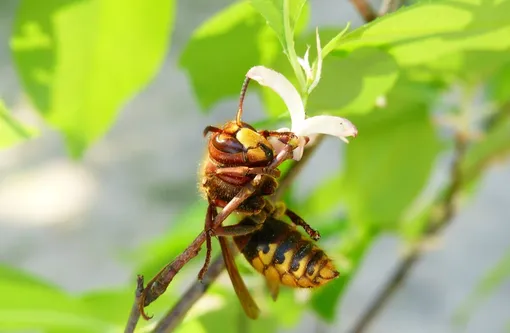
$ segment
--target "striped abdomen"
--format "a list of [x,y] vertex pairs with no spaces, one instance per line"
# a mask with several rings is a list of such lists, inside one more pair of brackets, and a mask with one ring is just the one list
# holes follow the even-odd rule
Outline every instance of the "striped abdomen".
[[[235,243],[253,267],[271,281],[278,281],[282,284],[292,287],[311,288],[322,285],[339,275],[332,262],[323,251],[314,244],[311,240],[306,238],[292,226],[282,221],[269,217],[264,223],[262,228],[251,234],[234,237]],[[240,222],[246,224],[253,223],[250,218],[246,218]]]

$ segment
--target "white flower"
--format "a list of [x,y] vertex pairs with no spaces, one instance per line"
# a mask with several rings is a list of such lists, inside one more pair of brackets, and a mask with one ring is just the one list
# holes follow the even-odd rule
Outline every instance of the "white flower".
[[[326,134],[335,136],[348,143],[347,137],[351,136],[356,137],[358,132],[356,128],[351,122],[346,119],[334,116],[323,115],[306,118],[304,106],[300,96],[297,90],[287,78],[281,74],[271,69],[261,66],[255,66],[249,70],[246,76],[262,85],[270,88],[276,92],[283,100],[290,114],[292,125],[290,130],[299,137],[299,145],[293,152],[293,159],[299,161],[302,156],[304,147],[307,142],[306,137],[312,139],[318,134]],[[278,142],[272,142],[272,144],[278,145]],[[284,131],[289,129],[281,129],[278,131]],[[275,149],[280,149],[276,145]]]

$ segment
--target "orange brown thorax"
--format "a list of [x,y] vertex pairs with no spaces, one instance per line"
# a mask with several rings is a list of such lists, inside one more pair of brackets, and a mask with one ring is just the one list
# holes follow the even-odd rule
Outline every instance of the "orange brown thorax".
[[[256,167],[269,165],[272,161],[275,155],[273,148],[267,139],[248,124],[242,122],[240,127],[235,121],[229,121],[220,131],[213,133],[209,141],[208,149],[210,158],[219,166],[225,167],[240,166],[247,166]],[[212,129],[210,127],[205,130]]]
[[218,207],[223,207],[247,184],[253,180],[256,174],[263,173],[263,181],[253,194],[238,207],[237,212],[251,215],[259,213],[264,206],[265,202],[263,197],[274,193],[278,185],[276,179],[279,175],[279,169],[270,170],[269,166],[275,159],[277,152],[269,141],[269,137],[274,138],[284,145],[290,145],[294,149],[297,145],[298,139],[293,133],[287,132],[256,131],[251,125],[237,120],[227,122],[222,128],[209,126],[204,129],[204,136],[211,132],[208,144],[208,156],[205,161],[203,170],[202,189],[211,203]]

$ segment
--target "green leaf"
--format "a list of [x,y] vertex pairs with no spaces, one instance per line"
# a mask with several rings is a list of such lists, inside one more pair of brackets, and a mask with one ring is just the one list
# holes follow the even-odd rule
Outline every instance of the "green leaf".
[[427,103],[419,100],[427,95],[412,94],[413,91],[420,92],[423,86],[402,78],[396,88],[388,95],[386,108],[364,117],[349,117],[357,127],[360,135],[346,148],[346,163],[341,193],[349,213],[349,217],[353,222],[387,228],[394,228],[399,222],[404,211],[419,193],[427,182],[437,155],[442,148],[427,110]]
[[321,81],[310,97],[307,105],[309,114],[320,114],[326,112],[333,114],[340,114],[365,113],[375,107],[377,98],[385,95],[393,86],[399,77],[399,69],[392,57],[383,51],[373,48],[361,48],[341,57],[330,57],[324,60]]
[[[510,62],[508,62],[497,71],[489,80],[490,97],[494,100],[500,104],[503,104],[510,101]],[[505,53],[506,59],[508,59],[508,53]]]
[[[2,296],[2,302],[0,302],[0,330],[45,330],[54,332],[63,331],[82,333],[103,332],[110,332],[116,327],[110,323],[91,316],[87,308],[78,299],[74,298],[55,288],[47,286],[37,281],[33,283],[29,281],[33,279],[19,276],[15,279],[5,280],[0,280],[0,293]],[[11,279],[14,274],[10,274]]]
[[35,129],[26,127],[19,122],[10,115],[5,106],[2,100],[0,100],[0,148],[10,147],[27,139],[33,138],[38,135],[38,131]]
[[22,0],[18,10],[11,45],[16,66],[26,91],[45,120],[64,134],[69,151],[74,156],[80,156],[89,145],[108,130],[122,106],[150,81],[159,69],[166,55],[174,18],[174,0],[159,0],[148,2],[132,0],[100,0],[78,1],[50,0],[46,1],[32,0]]
[[[238,98],[242,83],[249,68],[262,64],[267,65],[272,63],[279,58],[284,59],[281,47],[275,34],[262,18],[248,2],[238,2],[224,9],[202,24],[193,34],[188,44],[181,55],[179,63],[187,72],[199,104],[202,110],[208,110],[220,101],[232,97]],[[308,20],[307,5],[296,27],[296,33],[300,32]],[[259,89],[257,85],[251,84],[248,90]],[[233,117],[237,110],[232,110]],[[288,59],[284,62],[288,67]],[[272,66],[279,71],[280,68]]]
[[[251,0],[250,2],[256,10],[260,13],[275,32],[284,48],[287,48],[285,29],[284,5],[287,0]],[[307,0],[288,0],[289,20],[289,24],[290,34],[293,36],[295,28],[301,13]]]
[[4,265],[0,265],[0,284],[5,284],[7,285],[11,283],[22,284],[26,284],[26,285],[43,287],[49,289],[58,290],[57,286],[41,278],[35,276],[26,272],[13,267],[11,267]]
[[483,301],[506,281],[510,280],[510,248],[509,248],[503,258],[488,272],[485,275],[478,284],[473,292],[455,314],[455,320],[458,325],[465,326],[475,310]]
[[[279,52],[278,42],[273,32],[265,26],[263,20],[248,2],[241,2],[230,6],[218,13],[200,26],[193,34],[180,59],[180,65],[187,71],[199,103],[203,110],[208,109],[221,100],[227,97],[238,96],[246,73],[251,67],[270,60]],[[236,110],[232,110],[233,116]]]
[[459,0],[453,1],[445,0],[443,1],[425,1],[402,9],[392,14],[383,17],[347,35],[338,42],[337,50],[351,51],[368,46],[382,47],[392,56],[400,66],[412,66],[429,62],[446,54],[466,50],[506,50],[510,45],[510,21],[506,15],[510,10],[510,0]]

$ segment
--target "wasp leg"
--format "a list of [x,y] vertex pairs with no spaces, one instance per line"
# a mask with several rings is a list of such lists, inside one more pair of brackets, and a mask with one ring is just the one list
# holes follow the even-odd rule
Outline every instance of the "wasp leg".
[[211,240],[213,232],[212,226],[217,215],[216,205],[215,207],[212,203],[209,203],[207,210],[205,222],[206,238],[206,257],[203,266],[199,272],[198,277],[199,280],[202,281],[206,272],[207,272],[211,260],[212,248],[212,240]]
[[225,167],[216,169],[215,172],[217,174],[221,174],[231,176],[239,176],[256,175],[261,174],[270,176],[276,178],[280,177],[280,172],[278,169],[274,169],[266,167],[253,167],[240,166],[236,167]]
[[255,215],[249,217],[255,223],[251,224],[238,224],[227,226],[220,226],[213,230],[214,236],[231,236],[229,237],[241,236],[249,234],[261,228],[263,224],[267,217],[266,212],[262,211]]
[[295,213],[292,211],[288,209],[286,209],[285,213],[295,225],[301,226],[305,231],[312,239],[316,241],[320,239],[320,233],[311,227],[300,217]]

